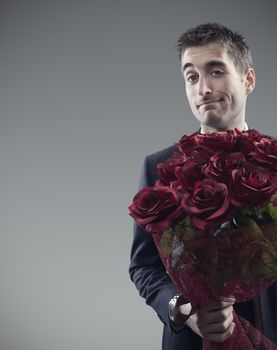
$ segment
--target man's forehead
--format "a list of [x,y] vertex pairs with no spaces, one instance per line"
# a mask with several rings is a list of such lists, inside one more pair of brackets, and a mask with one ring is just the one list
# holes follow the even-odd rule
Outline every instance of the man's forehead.
[[214,43],[210,44],[196,47],[191,47],[186,49],[182,56],[181,62],[182,64],[182,70],[184,70],[190,66],[207,65],[205,64],[215,65],[215,63],[222,64],[227,60],[228,60],[228,56],[224,47],[219,44]]

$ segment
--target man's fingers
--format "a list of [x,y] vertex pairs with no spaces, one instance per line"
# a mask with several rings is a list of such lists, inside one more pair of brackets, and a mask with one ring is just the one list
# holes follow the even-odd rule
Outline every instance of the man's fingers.
[[210,311],[201,310],[198,314],[198,322],[199,327],[203,324],[212,324],[214,323],[223,322],[228,319],[231,318],[231,322],[233,319],[233,306],[229,306],[224,308],[215,310],[208,310]]
[[203,324],[204,325],[199,324],[199,328],[203,334],[203,335],[207,335],[213,333],[220,333],[218,334],[224,333],[228,330],[230,326],[233,322],[233,320],[232,313],[229,317],[221,321],[220,319],[218,322]]
[[204,338],[209,340],[212,341],[220,343],[225,341],[226,340],[232,335],[235,327],[235,323],[233,322],[232,322],[226,331],[218,333],[211,333],[204,335]]
[[235,299],[228,299],[230,300],[218,301],[209,301],[204,305],[201,307],[199,311],[207,312],[208,311],[213,311],[223,309],[227,307],[231,306],[235,303]]
[[221,298],[221,302],[222,300],[223,302],[225,301],[229,302],[228,301],[232,302],[236,302],[236,300],[234,296],[228,296],[230,297],[225,297]]
[[187,304],[183,304],[178,307],[178,310],[181,314],[186,315],[190,315],[192,308],[192,307],[191,303],[185,303]]
[[190,316],[186,323],[195,333],[206,339],[217,342],[222,342],[229,338],[232,334],[234,330],[235,325],[233,321],[233,305],[235,300],[231,298],[223,301],[209,301],[203,306],[198,309],[196,313]]

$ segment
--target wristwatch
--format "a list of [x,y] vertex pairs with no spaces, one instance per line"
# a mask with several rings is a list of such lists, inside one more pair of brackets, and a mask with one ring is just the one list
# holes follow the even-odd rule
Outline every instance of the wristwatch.
[[180,326],[184,326],[184,324],[190,316],[191,314],[191,309],[189,314],[183,314],[179,312],[178,308],[180,305],[188,303],[188,302],[182,295],[178,294],[177,293],[169,302],[169,317],[173,325]]

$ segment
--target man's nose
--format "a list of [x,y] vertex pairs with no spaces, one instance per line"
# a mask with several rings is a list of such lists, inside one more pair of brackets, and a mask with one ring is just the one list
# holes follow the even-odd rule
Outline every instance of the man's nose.
[[204,77],[200,77],[198,83],[198,91],[199,95],[203,96],[210,95],[211,95],[213,91],[212,88],[211,84],[209,80],[210,79],[208,79]]

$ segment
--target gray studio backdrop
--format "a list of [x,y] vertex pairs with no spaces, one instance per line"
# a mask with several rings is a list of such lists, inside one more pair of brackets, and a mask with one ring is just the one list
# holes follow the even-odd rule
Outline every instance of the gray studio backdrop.
[[1,0],[0,8],[0,250],[0,350],[97,350],[120,349],[125,350],[160,349],[162,325],[152,310],[146,306],[129,280],[128,268],[132,231],[132,220],[127,214],[127,209],[137,188],[140,169],[145,155],[166,147],[197,128],[185,99],[185,91],[174,46],[177,38],[187,28],[203,22],[218,21],[244,34],[253,50],[257,79],[256,91],[249,99],[247,114],[249,125],[271,135],[276,133],[276,83],[277,79],[276,22],[276,1],[199,1],[132,0],[118,1],[26,1]]

